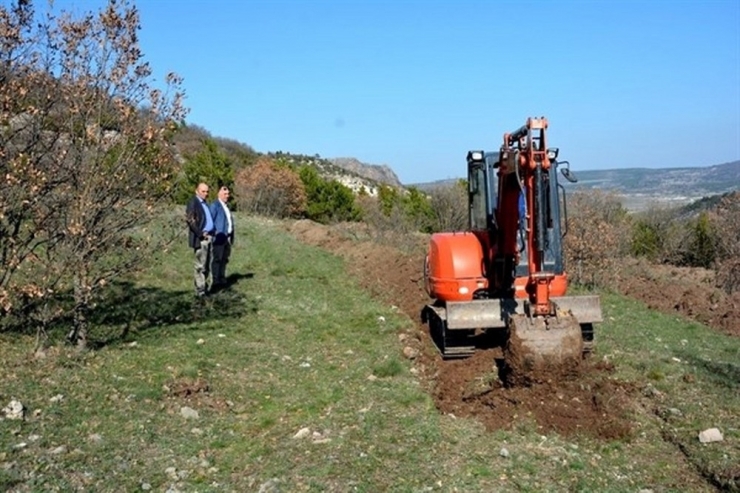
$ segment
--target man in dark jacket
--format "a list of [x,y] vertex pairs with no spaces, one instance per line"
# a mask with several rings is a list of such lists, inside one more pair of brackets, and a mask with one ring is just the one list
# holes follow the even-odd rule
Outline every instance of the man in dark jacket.
[[234,230],[232,214],[227,204],[229,198],[230,192],[228,187],[222,186],[218,192],[218,198],[211,203],[210,207],[211,215],[213,219],[215,231],[215,235],[213,243],[213,258],[212,265],[213,287],[224,287],[226,283],[225,269],[229,259],[234,238]]
[[212,240],[215,232],[214,223],[206,199],[209,189],[208,184],[201,183],[196,187],[195,195],[188,203],[186,209],[186,219],[189,229],[189,246],[194,249],[195,256],[194,269],[194,275],[195,293],[197,297],[204,297],[207,293],[208,287],[207,282],[209,274],[212,254]]

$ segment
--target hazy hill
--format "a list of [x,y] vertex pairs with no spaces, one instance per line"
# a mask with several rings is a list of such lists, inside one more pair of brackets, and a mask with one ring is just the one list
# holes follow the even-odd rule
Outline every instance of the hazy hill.
[[[683,205],[708,196],[718,195],[740,189],[740,160],[707,167],[668,168],[659,169],[639,168],[601,170],[572,170],[579,182],[573,184],[561,179],[561,181],[568,191],[600,189],[613,192],[623,197],[623,205],[630,210],[641,210],[653,204]],[[453,183],[457,178],[413,185],[423,190],[427,190]]]
[[726,192],[740,187],[740,160],[708,167],[674,168],[655,169],[639,168],[604,170],[577,171],[578,183],[566,185],[573,189],[596,188],[605,189],[632,194],[636,193],[647,194],[686,196],[696,196],[712,195]]

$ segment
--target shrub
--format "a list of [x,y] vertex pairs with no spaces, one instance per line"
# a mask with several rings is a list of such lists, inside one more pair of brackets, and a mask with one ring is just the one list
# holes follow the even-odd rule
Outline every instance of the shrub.
[[307,198],[306,216],[310,219],[322,223],[349,221],[355,221],[360,219],[361,213],[355,202],[355,196],[351,189],[335,180],[327,180],[320,176],[317,170],[311,166],[302,166],[299,171],[300,178],[304,185]]
[[715,265],[716,279],[719,286],[729,294],[740,291],[740,191],[727,195],[722,198],[716,210],[713,221],[713,226],[717,234]]
[[619,274],[620,260],[628,237],[627,214],[616,196],[598,191],[588,192],[576,192],[569,197],[568,204],[567,232],[564,243],[564,252],[569,276],[573,282],[589,287],[606,287],[612,285]]
[[305,214],[307,205],[306,191],[302,181],[296,172],[289,167],[277,165],[270,157],[260,157],[254,165],[243,168],[237,172],[235,180],[235,191],[237,195],[237,203],[240,209],[254,214],[281,218],[294,217],[300,217]]
[[401,190],[387,185],[383,185],[379,188],[377,201],[379,207],[379,211],[385,218],[377,217],[378,226],[387,222],[391,227],[396,224],[396,229],[419,232],[430,233],[435,229],[435,213],[432,207],[429,197],[416,187],[410,187],[405,190]]
[[633,256],[642,257],[654,262],[678,264],[684,256],[686,241],[686,234],[684,226],[678,217],[678,211],[674,209],[669,209],[653,206],[642,212],[635,215],[632,224],[630,239],[629,251]]

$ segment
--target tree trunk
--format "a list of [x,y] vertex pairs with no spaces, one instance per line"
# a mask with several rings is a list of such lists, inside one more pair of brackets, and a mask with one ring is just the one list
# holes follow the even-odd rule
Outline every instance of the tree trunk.
[[88,323],[89,300],[90,289],[88,285],[86,276],[82,274],[76,274],[74,280],[74,300],[75,304],[73,322],[73,328],[68,337],[70,343],[76,345],[78,349],[83,350],[87,347]]

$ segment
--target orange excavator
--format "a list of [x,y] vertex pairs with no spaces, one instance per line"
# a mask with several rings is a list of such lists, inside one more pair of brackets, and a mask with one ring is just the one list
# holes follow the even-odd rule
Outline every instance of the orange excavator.
[[424,307],[421,315],[444,358],[466,357],[492,340],[503,349],[503,369],[507,380],[512,384],[529,383],[577,368],[583,356],[591,351],[593,344],[593,324],[602,321],[600,299],[595,295],[566,296],[568,282],[563,257],[563,238],[567,232],[565,190],[558,182],[557,169],[568,181],[575,182],[568,161],[558,161],[559,149],[547,147],[546,135],[549,121],[542,117],[528,119],[525,125],[510,133],[504,133],[501,148],[497,152],[468,151],[469,230],[465,231],[436,233],[431,236],[424,267],[424,276],[427,293],[435,300]]

